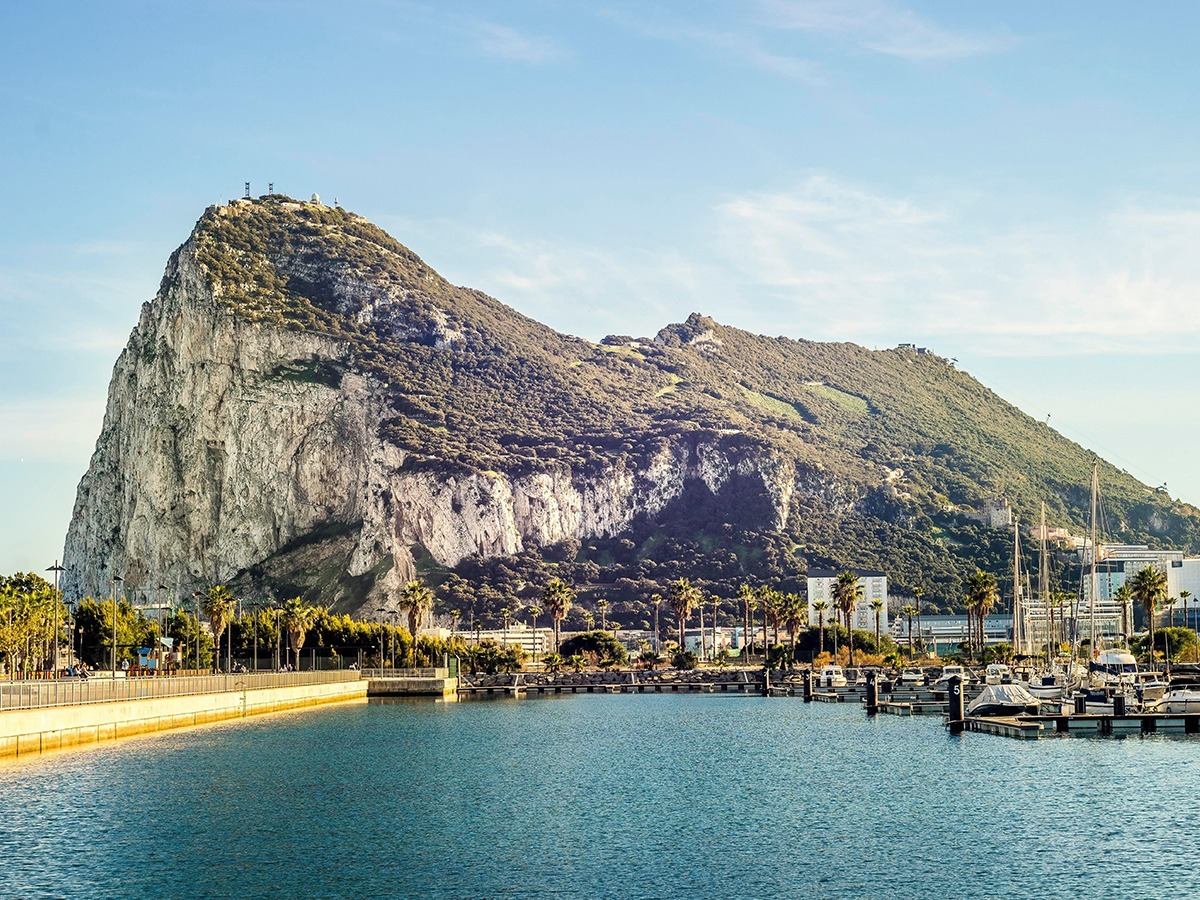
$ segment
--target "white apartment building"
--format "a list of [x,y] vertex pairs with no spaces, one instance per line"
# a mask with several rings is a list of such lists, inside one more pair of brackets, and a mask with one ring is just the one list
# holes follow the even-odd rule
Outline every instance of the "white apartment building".
[[[1168,580],[1168,596],[1181,599],[1176,609],[1176,625],[1181,621],[1188,623],[1188,627],[1195,627],[1200,617],[1200,558],[1192,557],[1172,562],[1167,570]],[[1185,598],[1181,595],[1186,591],[1190,595]]]
[[489,640],[503,646],[519,646],[528,654],[536,653],[540,655],[553,651],[553,630],[549,628],[538,628],[536,631],[524,623],[514,623],[507,629],[479,630],[460,630],[453,632],[453,637],[458,638],[470,645]]
[[[1070,627],[1064,631],[1061,619],[1078,628],[1078,633],[1084,640],[1089,638],[1093,621],[1098,634],[1116,634],[1133,627],[1133,604],[1123,605],[1116,597],[1118,591],[1141,569],[1151,566],[1168,575],[1168,596],[1177,597],[1182,589],[1200,595],[1200,559],[1185,561],[1181,550],[1151,550],[1147,545],[1100,544],[1095,574],[1095,611],[1093,620],[1092,604],[1092,579],[1089,568],[1092,557],[1090,543],[1079,548],[1082,578],[1077,625],[1073,599],[1062,611],[1055,614],[1059,622],[1055,629],[1059,635],[1070,634]],[[1025,601],[1035,642],[1040,645],[1048,633],[1049,612],[1035,596]],[[1197,615],[1195,600],[1189,602],[1193,616]],[[1159,618],[1165,620],[1166,612],[1160,612]]]
[[[853,629],[874,631],[876,626],[876,613],[871,607],[872,600],[881,599],[883,604],[879,619],[881,634],[889,628],[887,578],[883,571],[850,569],[858,578],[858,583],[862,593],[862,598],[855,607],[851,618]],[[826,623],[839,621],[833,590],[834,585],[843,570],[809,569],[807,575],[809,625],[818,625],[818,614],[814,607],[815,603],[823,600],[829,605],[823,616]]]

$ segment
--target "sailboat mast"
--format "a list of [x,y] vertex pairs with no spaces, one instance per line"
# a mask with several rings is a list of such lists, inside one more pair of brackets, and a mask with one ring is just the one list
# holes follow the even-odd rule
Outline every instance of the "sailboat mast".
[[1013,567],[1013,622],[1012,629],[1014,652],[1019,655],[1023,650],[1023,644],[1021,630],[1021,602],[1019,524],[1018,518],[1014,514],[1013,521],[1014,542]]
[[1054,622],[1052,602],[1049,589],[1049,577],[1047,553],[1047,546],[1048,542],[1045,515],[1045,502],[1041,501],[1040,517],[1039,576],[1038,574],[1039,590],[1043,607],[1042,617],[1046,627],[1046,640],[1047,662],[1051,659],[1051,647],[1054,642]]
[[1090,534],[1091,548],[1090,589],[1089,612],[1090,648],[1094,659],[1096,653],[1096,628],[1095,609],[1098,589],[1097,580],[1098,549],[1097,538],[1098,473],[1098,462],[1094,462],[1091,487],[1091,530]]

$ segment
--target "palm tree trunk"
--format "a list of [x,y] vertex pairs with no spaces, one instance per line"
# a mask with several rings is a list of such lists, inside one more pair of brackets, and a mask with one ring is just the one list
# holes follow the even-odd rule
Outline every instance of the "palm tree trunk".
[[1147,606],[1147,618],[1149,634],[1149,651],[1148,658],[1150,667],[1153,669],[1154,663],[1154,613],[1152,607]]

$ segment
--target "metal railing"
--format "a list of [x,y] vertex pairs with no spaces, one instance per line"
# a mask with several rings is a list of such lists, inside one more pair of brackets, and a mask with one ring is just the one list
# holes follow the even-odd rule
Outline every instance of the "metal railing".
[[444,667],[419,667],[415,668],[373,668],[363,669],[361,673],[363,678],[373,678],[377,679],[388,678],[445,678],[450,677],[449,669]]
[[252,672],[235,674],[114,678],[94,676],[86,680],[70,679],[0,682],[0,711],[77,705],[167,697],[349,682],[359,680],[361,673],[355,669],[297,672]]

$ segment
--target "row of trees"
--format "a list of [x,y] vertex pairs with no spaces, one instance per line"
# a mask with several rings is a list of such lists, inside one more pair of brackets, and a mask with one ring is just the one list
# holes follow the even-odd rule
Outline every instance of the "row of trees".
[[65,605],[55,587],[36,574],[19,573],[0,579],[0,670],[12,677],[50,671],[57,660],[65,668],[68,660],[84,660],[96,669],[136,662],[138,648],[160,648],[160,638],[170,638],[180,668],[221,668],[221,657],[249,660],[260,650],[279,667],[283,641],[296,662],[306,645],[324,649],[324,655],[362,655],[378,661],[440,658],[444,648],[435,640],[412,641],[418,623],[433,608],[433,592],[415,581],[405,586],[399,599],[409,614],[409,629],[362,621],[293,598],[281,604],[239,601],[225,585],[215,585],[195,597],[194,611],[178,607],[156,622],[124,598],[85,598],[77,604]]
[[0,653],[5,671],[11,676],[19,672],[25,675],[48,668],[54,661],[54,649],[62,639],[64,632],[58,609],[60,598],[52,585],[36,574],[18,573],[11,576],[0,577]]

